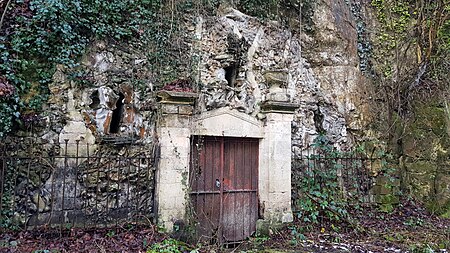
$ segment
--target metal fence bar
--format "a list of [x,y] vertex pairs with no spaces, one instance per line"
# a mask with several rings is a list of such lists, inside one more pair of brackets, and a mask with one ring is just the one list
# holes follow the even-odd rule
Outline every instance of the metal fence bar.
[[[11,200],[10,200],[12,204],[11,207],[12,208],[16,208],[16,200],[17,196],[16,195],[16,191],[13,191],[13,194]],[[12,183],[13,185],[14,187],[17,181],[18,175],[17,170],[14,170]],[[14,161],[13,164],[16,165],[18,164],[18,161]],[[13,168],[15,167],[17,166],[13,166]]]
[[[2,151],[0,155],[1,168],[0,173],[1,177],[0,178],[0,221],[4,220],[3,219],[3,209],[4,201],[3,203],[4,193],[4,181],[6,174],[6,159],[5,155],[6,151],[6,146],[2,146],[0,149]],[[3,225],[0,222],[0,233],[2,229],[1,225]]]
[[[77,192],[78,174],[78,169],[76,169],[75,172],[75,182],[74,189],[73,202],[73,206],[75,206],[77,205],[76,200],[77,196]],[[78,159],[79,153],[79,144],[80,140],[76,140],[76,154],[75,163],[75,167],[78,168],[79,164],[79,157]],[[77,217],[75,216],[72,221],[72,227],[74,227],[76,223]]]
[[[105,188],[106,187],[105,191],[108,191],[110,187],[110,180],[107,179],[111,179],[111,163],[112,163],[118,160],[112,160],[107,163],[107,169],[105,173],[106,179],[107,177],[106,184]],[[106,204],[104,208],[105,213],[109,213],[110,197],[108,192],[106,195]],[[106,222],[105,227],[108,227],[108,222]]]
[[[129,204],[130,196],[130,177],[127,177],[127,191],[126,206],[124,207],[129,208],[130,202]],[[127,160],[128,167],[127,167],[128,169],[127,174],[130,174],[131,172],[131,160]]]
[[62,211],[63,212],[59,214],[60,231],[60,235],[62,234],[63,226],[63,225],[66,221],[63,218],[62,214],[64,213],[65,209],[65,185],[67,166],[67,162],[68,157],[67,156],[68,152],[67,145],[69,140],[67,139],[65,140],[65,150],[63,172],[62,171],[63,176],[62,193],[61,199],[62,203],[62,208],[61,206]]
[[[135,205],[135,209],[133,215],[134,217],[134,221],[136,225],[138,222],[139,205]],[[139,159],[138,162],[137,170],[137,174],[140,175],[141,171],[141,159]],[[139,196],[137,195],[134,197],[137,199],[139,199]]]
[[[86,152],[88,167],[90,162],[91,161],[89,143],[86,143]],[[86,228],[87,219],[83,219],[83,228]],[[87,213],[87,205],[85,204],[83,204],[84,213]]]

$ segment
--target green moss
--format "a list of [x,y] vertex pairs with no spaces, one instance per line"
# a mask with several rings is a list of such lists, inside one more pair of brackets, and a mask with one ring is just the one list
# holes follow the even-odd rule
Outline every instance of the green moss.
[[377,53],[373,56],[379,61],[378,72],[387,78],[392,78],[394,67],[391,60],[396,57],[394,52],[408,35],[408,28],[412,26],[414,22],[411,14],[414,13],[413,6],[404,0],[372,0],[371,4],[374,9],[376,17],[380,26],[380,30],[376,38],[375,45]]
[[435,163],[430,162],[426,160],[415,160],[408,158],[405,164],[407,172],[406,184],[408,185],[409,190],[412,195],[420,199],[424,200],[429,199],[430,194],[433,192],[434,184],[434,179],[437,167]]
[[409,172],[413,175],[424,175],[431,174],[436,171],[436,165],[429,162],[430,161],[422,160],[417,160],[409,159],[406,161],[406,165],[408,169],[408,173]]
[[380,204],[382,205],[380,206],[389,205],[394,205],[399,203],[399,197],[392,194],[388,194],[386,195],[376,195],[376,202]]
[[405,122],[405,133],[403,139],[403,153],[405,157],[405,174],[406,184],[410,190],[411,194],[425,202],[428,210],[434,213],[448,217],[450,214],[450,193],[448,190],[450,182],[450,128],[449,111],[444,99],[439,96],[432,96],[424,101],[416,100],[412,101],[411,107],[412,115],[409,120]]
[[431,199],[433,200],[428,201],[426,205],[426,208],[431,212],[445,218],[450,218],[450,199],[444,204],[438,203],[440,202],[436,199]]
[[379,208],[379,211],[387,213],[391,213],[394,209],[394,205],[393,204],[389,204],[390,203],[386,204],[383,204],[379,205],[378,210]]
[[445,211],[445,213],[440,216],[444,218],[450,219],[450,209],[449,207],[446,213]]
[[406,125],[405,130],[405,134],[403,139],[404,145],[404,152],[406,156],[435,161],[444,161],[449,158],[450,140],[447,129],[448,128],[447,113],[445,109],[438,103],[432,103],[428,104],[422,103],[417,103],[414,108],[414,119],[412,123]]
[[415,122],[412,126],[413,129],[420,129],[430,131],[435,135],[440,136],[447,135],[446,116],[446,111],[442,106],[438,105],[432,105],[420,104],[415,106]]

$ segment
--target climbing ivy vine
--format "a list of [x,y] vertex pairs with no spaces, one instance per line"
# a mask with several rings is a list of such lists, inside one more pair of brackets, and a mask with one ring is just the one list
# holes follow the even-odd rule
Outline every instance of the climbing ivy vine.
[[[446,63],[440,59],[449,54],[450,1],[446,0],[431,1],[423,0],[409,1],[403,0],[399,1],[387,0],[372,0],[371,4],[375,11],[376,16],[379,23],[379,28],[375,38],[376,52],[374,59],[376,62],[378,74],[384,78],[407,83],[411,79],[424,76],[424,74],[433,72],[433,68],[430,68],[431,64],[435,67]],[[402,90],[408,87],[401,87]]]
[[378,54],[376,54],[376,59],[379,63],[381,73],[386,77],[391,78],[394,70],[392,62],[395,60],[395,49],[401,47],[401,44],[405,39],[407,35],[407,29],[409,28],[412,21],[411,15],[413,14],[413,8],[406,2],[402,1],[380,0],[373,0],[371,3],[375,9],[377,18],[381,26],[380,31],[376,37],[376,43],[378,47]]
[[[61,0],[13,0],[1,2],[4,18],[0,28],[0,113],[1,117],[0,130],[0,137],[11,131],[14,123],[20,123],[20,115],[32,112],[39,112],[47,99],[49,94],[48,85],[51,81],[57,65],[61,66],[69,77],[77,83],[81,83],[83,79],[83,70],[79,63],[79,59],[92,41],[97,39],[108,40],[114,43],[125,43],[132,40],[139,40],[139,44],[153,48],[150,53],[149,58],[154,61],[158,58],[168,56],[167,52],[163,49],[170,44],[169,33],[176,29],[168,30],[167,26],[174,27],[174,19],[168,20],[160,15],[163,10],[162,1],[145,0],[139,1]],[[14,93],[5,95],[4,92],[9,86],[14,87]],[[173,65],[172,61],[161,61]]]
[[363,164],[355,159],[353,164],[348,164],[344,165],[340,159],[344,157],[357,157],[358,154],[362,154],[361,150],[355,150],[351,152],[342,152],[335,149],[325,135],[320,135],[315,140],[312,146],[314,152],[298,160],[294,160],[293,185],[293,191],[295,196],[293,205],[296,210],[298,220],[306,223],[317,224],[323,221],[349,221],[348,209],[351,204],[356,205],[362,202],[363,194],[358,194],[357,188],[362,185],[353,185],[359,180],[354,178],[347,180],[354,182],[348,186],[344,194],[342,177],[343,171],[352,167],[356,170],[362,170]]
[[316,2],[316,0],[241,0],[237,2],[236,7],[240,10],[249,15],[265,19],[279,20],[284,24],[289,25],[289,19],[299,20],[301,17],[302,25],[302,29],[308,32],[314,32],[314,25],[313,21],[314,9]]
[[250,15],[263,18],[276,18],[277,14],[279,11],[280,0],[242,0],[240,1],[239,2],[238,7],[243,11],[249,15]]
[[[375,29],[373,57],[374,63],[374,82],[376,86],[375,100],[378,106],[373,106],[376,117],[374,128],[379,130],[382,134],[382,138],[388,141],[394,161],[401,165],[399,174],[402,191],[406,193],[417,191],[410,186],[415,184],[408,177],[414,165],[415,160],[424,159],[430,164],[438,163],[437,158],[429,157],[418,147],[425,143],[423,139],[429,139],[430,143],[445,143],[448,137],[445,132],[439,132],[431,131],[431,126],[441,123],[435,120],[421,120],[424,116],[429,114],[434,115],[435,108],[443,108],[450,97],[450,83],[448,77],[450,50],[450,0],[445,0],[372,0],[371,5],[377,19],[378,23]],[[412,137],[416,146],[413,155],[408,148],[411,144]],[[431,190],[428,196],[432,200],[436,195],[435,190]],[[430,131],[416,132],[421,128],[429,128]],[[388,210],[393,207],[386,203],[383,207]],[[401,164],[407,159],[411,159],[409,164]],[[449,146],[442,144],[442,150],[446,150]],[[434,211],[439,209],[433,207]],[[426,172],[432,174],[436,172]]]

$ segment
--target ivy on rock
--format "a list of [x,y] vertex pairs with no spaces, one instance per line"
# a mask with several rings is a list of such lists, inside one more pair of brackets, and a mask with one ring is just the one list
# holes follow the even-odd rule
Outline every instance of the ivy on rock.
[[82,81],[82,70],[79,64],[79,59],[93,39],[105,39],[123,42],[138,39],[145,41],[151,41],[150,36],[156,37],[155,33],[144,33],[148,30],[155,31],[155,25],[158,18],[157,14],[161,6],[159,1],[146,0],[140,1],[124,1],[114,0],[110,1],[70,0],[12,0],[8,9],[4,9],[5,17],[0,35],[0,77],[16,88],[13,96],[5,96],[0,94],[0,113],[1,117],[0,132],[0,137],[11,131],[14,122],[18,122],[19,113],[39,112],[47,99],[49,93],[48,86],[50,82],[58,64],[65,66],[66,74],[76,81]]

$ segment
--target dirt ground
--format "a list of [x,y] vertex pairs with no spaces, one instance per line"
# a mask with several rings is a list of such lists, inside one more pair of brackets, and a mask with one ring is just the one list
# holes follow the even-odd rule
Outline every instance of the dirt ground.
[[122,227],[104,228],[92,230],[86,229],[57,230],[45,229],[30,231],[21,231],[3,232],[0,236],[0,252],[40,253],[67,252],[132,252],[136,253],[143,252],[153,253],[158,252],[176,253],[181,252],[235,252],[239,253],[264,252],[268,253],[285,252],[449,252],[450,244],[450,220],[438,217],[429,213],[422,207],[410,201],[405,201],[389,213],[383,213],[372,207],[355,210],[351,213],[352,221],[337,224],[328,222],[313,226],[296,221],[279,229],[270,231],[270,235],[262,236],[255,236],[244,242],[226,246],[210,245],[194,243],[184,243],[172,239],[166,234],[158,231],[157,227],[152,225],[142,226],[127,225]]

